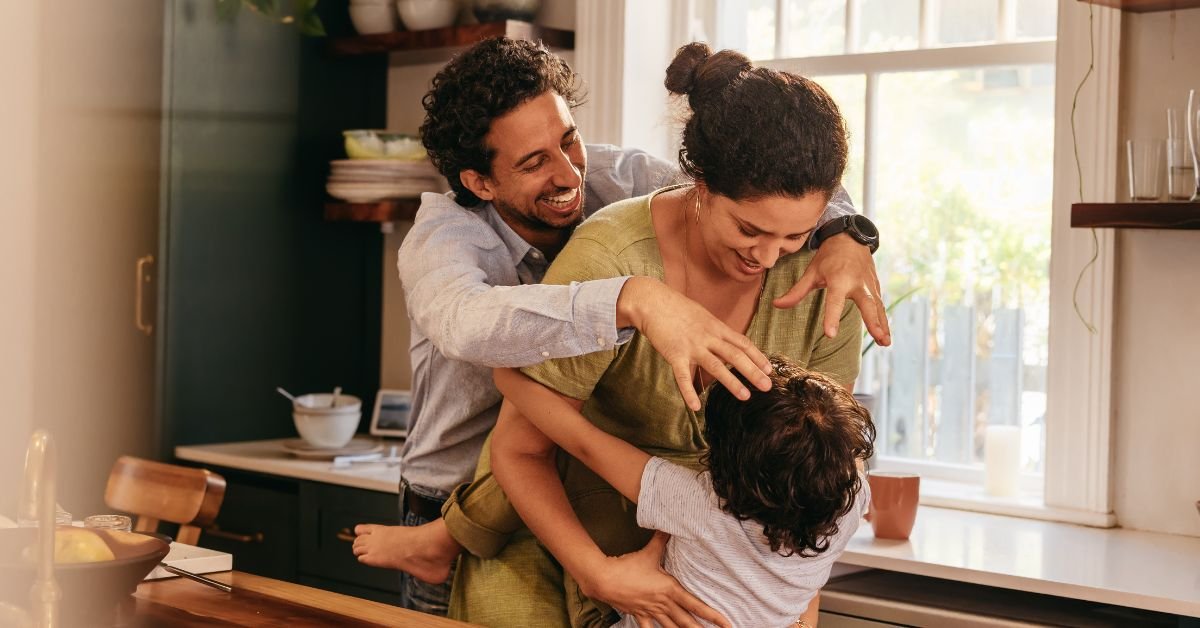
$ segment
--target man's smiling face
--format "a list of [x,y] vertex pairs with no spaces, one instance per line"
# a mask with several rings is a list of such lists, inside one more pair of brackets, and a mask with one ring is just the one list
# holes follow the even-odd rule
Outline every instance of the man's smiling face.
[[[581,221],[583,214],[583,185],[586,169],[586,154],[569,107],[562,97],[551,91],[528,100],[506,114],[494,120],[485,139],[486,145],[494,151],[490,177],[469,171],[463,182],[482,199],[492,202],[505,222],[527,241],[536,246],[555,239]],[[474,185],[467,180],[474,174]]]

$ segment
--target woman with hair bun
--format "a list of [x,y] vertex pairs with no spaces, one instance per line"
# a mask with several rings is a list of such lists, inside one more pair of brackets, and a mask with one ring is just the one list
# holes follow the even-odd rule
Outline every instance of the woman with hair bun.
[[[451,616],[490,626],[570,625],[597,626],[651,619],[663,626],[699,626],[693,614],[724,626],[729,624],[699,602],[682,605],[645,584],[661,576],[657,562],[640,567],[626,555],[651,543],[652,532],[638,527],[695,511],[708,496],[756,543],[750,563],[793,553],[797,564],[836,555],[856,526],[863,498],[853,460],[863,453],[864,426],[845,428],[846,438],[817,456],[777,457],[765,449],[711,470],[724,479],[716,493],[697,491],[661,502],[646,519],[632,503],[652,485],[645,460],[651,456],[694,477],[709,446],[704,414],[689,410],[679,397],[672,369],[640,334],[622,346],[575,358],[557,359],[519,371],[497,370],[496,380],[506,398],[491,444],[491,469],[535,539],[521,533],[493,560],[464,556],[455,579]],[[847,129],[835,103],[818,84],[799,76],[754,66],[744,55],[695,43],[681,47],[667,70],[665,86],[686,99],[690,109],[679,154],[681,169],[693,181],[608,206],[581,225],[547,272],[545,283],[567,283],[625,275],[654,276],[696,301],[768,353],[783,355],[788,369],[801,368],[829,377],[820,381],[850,389],[858,371],[862,320],[852,302],[845,305],[837,338],[822,334],[823,290],[791,310],[774,308],[768,295],[783,292],[800,278],[813,254],[804,246],[829,198],[840,184],[848,153]],[[783,570],[774,581],[749,584],[717,578],[693,591],[725,614],[758,627],[758,618],[815,618],[815,606],[808,603],[829,573],[826,567],[791,583]],[[571,449],[592,426],[643,451],[641,466],[626,457]],[[771,487],[791,465],[801,465],[805,483],[777,502]],[[790,528],[763,514],[764,510],[805,514]],[[463,504],[464,510],[508,508],[496,499]],[[566,456],[537,426],[543,426],[580,458]],[[758,497],[747,501],[729,487],[746,483]],[[699,369],[690,384],[705,391],[711,382]],[[608,467],[635,467],[634,481]],[[698,574],[721,567],[694,564]],[[719,545],[736,539],[716,538],[705,541]],[[617,478],[616,490],[600,476]]]

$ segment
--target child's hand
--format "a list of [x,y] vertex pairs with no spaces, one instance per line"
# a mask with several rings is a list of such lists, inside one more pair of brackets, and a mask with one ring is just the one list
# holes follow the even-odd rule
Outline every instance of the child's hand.
[[728,620],[682,587],[677,580],[662,569],[661,561],[669,535],[663,532],[657,532],[647,546],[638,551],[618,557],[608,558],[601,573],[584,589],[584,593],[607,603],[623,613],[634,616],[642,628],[653,628],[655,622],[664,628],[700,628],[696,616],[724,628],[732,628]]

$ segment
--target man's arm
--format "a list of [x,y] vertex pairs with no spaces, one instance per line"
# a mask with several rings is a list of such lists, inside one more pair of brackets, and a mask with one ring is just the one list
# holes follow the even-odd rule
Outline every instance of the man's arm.
[[503,246],[490,227],[443,196],[427,195],[423,200],[423,210],[400,249],[398,264],[409,314],[414,326],[448,357],[490,367],[516,367],[532,365],[551,358],[572,357],[611,347],[629,337],[619,329],[637,327],[673,367],[680,379],[680,391],[689,407],[699,410],[699,401],[687,375],[697,365],[718,379],[741,399],[750,394],[725,365],[731,365],[764,391],[770,384],[764,373],[769,361],[744,335],[735,332],[698,305],[654,279],[646,277],[618,277],[560,285],[493,286],[485,268],[496,263],[497,248]]

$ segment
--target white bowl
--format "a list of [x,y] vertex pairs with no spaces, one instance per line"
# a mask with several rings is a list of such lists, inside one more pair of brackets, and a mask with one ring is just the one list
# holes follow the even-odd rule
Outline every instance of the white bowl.
[[397,0],[396,6],[403,24],[409,30],[425,30],[446,27],[454,24],[459,12],[459,5],[457,0]]
[[337,407],[331,407],[332,393],[299,396],[294,406],[293,419],[298,433],[307,443],[315,447],[335,449],[345,446],[354,436],[361,420],[361,400],[351,395],[339,395]]
[[396,31],[396,13],[394,7],[390,4],[384,3],[382,4],[350,4],[349,12],[351,20],[358,34],[375,34]]

